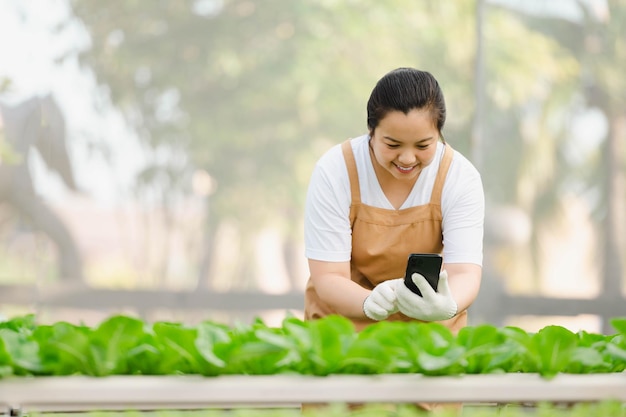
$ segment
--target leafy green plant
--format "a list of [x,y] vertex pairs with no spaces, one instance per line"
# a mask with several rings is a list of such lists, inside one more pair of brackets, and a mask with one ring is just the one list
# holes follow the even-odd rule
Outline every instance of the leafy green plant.
[[415,360],[415,372],[422,373],[426,375],[445,375],[462,373],[464,368],[461,362],[464,354],[464,349],[456,343],[455,338],[449,329],[441,324],[437,323],[432,323],[426,326],[414,322],[407,324],[407,336],[402,343],[411,349],[411,353]]
[[531,348],[528,352],[531,354],[526,363],[532,365],[526,372],[536,372],[546,377],[553,377],[565,369],[570,362],[572,354],[576,348],[577,344],[576,335],[570,331],[560,326],[547,326],[542,329],[531,337]]
[[100,362],[99,357],[94,355],[96,347],[91,344],[89,334],[93,330],[86,326],[76,325],[65,322],[58,322],[51,325],[38,326],[33,333],[33,338],[39,346],[39,354],[43,367],[43,375],[62,375],[83,374],[91,376],[105,376],[106,372]]
[[620,372],[626,370],[626,317],[622,318],[614,318],[610,321],[612,325],[619,333],[611,337],[606,344],[605,352],[610,359],[613,366],[611,370],[615,372]]
[[197,374],[207,376],[230,374],[266,375],[284,373],[322,376],[336,374],[420,373],[428,376],[520,372],[535,373],[549,379],[560,373],[592,373],[621,372],[626,369],[626,318],[616,318],[611,321],[618,333],[611,335],[582,332],[574,333],[560,326],[548,326],[535,333],[529,333],[520,328],[510,326],[499,328],[490,325],[468,326],[454,336],[449,329],[437,323],[397,322],[378,322],[357,333],[352,322],[342,316],[329,316],[315,321],[303,321],[294,317],[285,317],[281,326],[271,327],[259,320],[230,327],[222,324],[206,321],[194,326],[169,322],[147,323],[139,319],[120,315],[110,317],[96,327],[60,322],[47,325],[38,325],[33,315],[16,318],[0,323],[0,377],[35,375],[158,375]]
[[[238,325],[228,332],[226,336],[216,340],[214,347],[215,356],[222,361],[223,372],[227,374],[274,374],[279,372],[278,362],[287,354],[287,348],[275,342],[274,337],[279,338],[282,330],[267,327],[262,321],[257,321],[250,326]],[[211,350],[204,351],[209,354]]]
[[472,327],[466,327],[460,330],[457,337],[457,341],[464,349],[465,372],[469,374],[492,373],[504,372],[518,353],[519,351],[505,343],[507,339],[504,333],[499,331],[495,326],[489,325],[481,325]]
[[113,316],[102,323],[88,336],[93,347],[93,354],[99,364],[100,372],[107,375],[122,374],[151,374],[158,364],[158,351],[154,346],[154,337],[149,328],[145,323],[138,319],[122,316]]
[[405,336],[406,327],[404,323],[394,322],[381,322],[374,326],[370,326],[359,333],[344,356],[340,369],[341,373],[368,374],[391,373],[401,373],[412,372],[413,362],[408,351],[399,343]]
[[26,375],[41,372],[41,364],[38,355],[38,345],[32,340],[26,332],[12,330],[5,328],[0,330],[0,376],[4,376],[13,374],[18,375]]

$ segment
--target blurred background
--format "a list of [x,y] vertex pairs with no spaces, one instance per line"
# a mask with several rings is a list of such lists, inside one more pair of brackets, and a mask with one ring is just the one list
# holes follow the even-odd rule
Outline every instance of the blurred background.
[[137,314],[147,320],[246,322],[258,317],[277,325],[288,314],[300,316],[308,271],[303,252],[303,203],[313,164],[330,146],[366,132],[366,102],[376,81],[393,67],[410,66],[432,72],[442,85],[449,109],[444,133],[448,142],[472,161],[482,174],[487,202],[483,287],[470,313],[470,324],[517,325],[531,332],[553,323],[577,330],[611,332],[607,318],[626,315],[625,276],[626,195],[626,3],[621,0],[486,0],[436,1],[394,0],[379,2],[360,0],[178,0],[102,2],[83,0],[1,0],[0,13],[0,314],[6,317],[33,312],[44,322],[64,320],[92,325],[115,313]]

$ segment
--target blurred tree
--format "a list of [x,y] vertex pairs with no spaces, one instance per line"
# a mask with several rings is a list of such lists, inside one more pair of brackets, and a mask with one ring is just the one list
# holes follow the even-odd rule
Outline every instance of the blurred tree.
[[33,96],[19,103],[12,105],[0,102],[0,206],[11,208],[13,216],[26,223],[37,232],[42,233],[55,245],[58,255],[58,279],[65,283],[81,284],[84,277],[82,256],[68,227],[60,216],[41,199],[33,183],[30,155],[36,150],[49,170],[59,176],[68,189],[78,192],[74,173],[67,147],[66,126],[65,117],[54,96],[48,94],[44,96]]
[[541,231],[543,226],[560,215],[560,187],[573,169],[563,161],[561,145],[568,140],[566,117],[576,91],[579,67],[575,57],[565,48],[547,36],[525,25],[523,17],[510,9],[486,2],[484,13],[483,46],[485,50],[484,77],[485,81],[484,106],[482,172],[488,199],[486,225],[485,287],[489,286],[494,274],[507,281],[514,292],[537,290],[540,284],[542,260]]
[[[603,180],[603,203],[596,207],[604,226],[603,241],[601,247],[603,270],[602,289],[606,296],[617,298],[623,293],[624,273],[623,259],[626,254],[624,239],[626,232],[625,212],[626,208],[626,148],[624,144],[626,140],[626,81],[623,70],[626,66],[626,29],[623,24],[626,19],[626,4],[620,1],[608,0],[606,9],[601,8],[601,2],[595,2],[600,8],[590,8],[581,1],[577,2],[584,13],[582,50],[577,51],[584,66],[583,79],[588,107],[598,107],[608,120],[608,133],[602,151],[603,157],[600,164],[594,164],[594,170]],[[561,35],[558,40],[566,42]]]
[[[567,88],[569,100],[570,116],[575,118],[588,109],[600,109],[608,121],[607,133],[598,150],[588,151],[581,160],[569,165],[569,169],[555,171],[554,178],[559,180],[550,188],[558,189],[555,185],[562,185],[575,179],[584,183],[586,187],[578,192],[600,196],[593,199],[595,212],[602,240],[597,251],[597,258],[602,267],[601,290],[605,297],[620,299],[623,293],[624,267],[622,260],[626,254],[623,237],[626,231],[625,213],[626,193],[625,173],[626,169],[626,150],[624,146],[626,135],[626,79],[623,74],[623,69],[626,65],[626,29],[622,26],[626,15],[626,3],[617,0],[599,1],[587,1],[575,0],[581,19],[572,19],[568,16],[544,16],[533,14],[525,14],[523,19],[525,26],[537,33],[541,33],[553,40],[580,64],[575,77]],[[552,149],[558,168],[564,168],[567,152],[566,147],[559,146]],[[542,202],[558,197],[558,193],[551,191],[538,196]],[[551,97],[563,97],[564,89],[551,91]],[[562,111],[568,107],[559,102],[554,111]],[[584,101],[572,99],[577,96],[583,97]],[[553,205],[554,201],[549,201],[548,206]]]

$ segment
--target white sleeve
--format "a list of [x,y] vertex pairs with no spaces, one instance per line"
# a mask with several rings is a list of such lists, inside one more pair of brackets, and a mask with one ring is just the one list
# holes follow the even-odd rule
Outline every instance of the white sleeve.
[[482,266],[483,255],[484,214],[485,210],[484,192],[481,178],[479,172],[463,157],[457,153],[444,187],[442,200],[444,259],[446,263],[472,263]]
[[304,217],[305,256],[309,259],[332,262],[342,262],[351,260],[351,228],[349,218],[349,212],[351,199],[348,173],[340,147],[335,147],[320,159],[313,170],[307,193]]

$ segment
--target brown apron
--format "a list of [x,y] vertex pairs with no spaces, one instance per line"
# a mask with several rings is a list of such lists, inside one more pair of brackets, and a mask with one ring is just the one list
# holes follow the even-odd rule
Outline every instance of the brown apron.
[[[351,193],[350,219],[352,231],[351,280],[370,290],[383,281],[404,276],[409,253],[442,253],[443,247],[441,197],[445,180],[453,155],[452,147],[446,145],[434,185],[430,202],[425,205],[399,210],[384,209],[361,204],[358,175],[353,152],[349,140],[341,145],[349,176]],[[336,313],[321,300],[317,294],[310,277],[305,292],[305,304],[304,317],[306,321]],[[442,322],[455,334],[467,324],[467,312],[463,311],[453,318]],[[418,403],[417,407],[432,411],[440,408],[460,411],[461,403],[440,404],[436,403]],[[367,319],[353,321],[358,331],[375,322]],[[397,312],[387,320],[419,321]],[[302,411],[325,406],[320,404],[302,404]],[[350,408],[359,408],[361,405],[351,403]]]
[[[441,253],[443,249],[441,197],[446,176],[453,157],[453,149],[446,145],[434,185],[429,204],[398,210],[380,208],[361,204],[358,175],[353,152],[349,140],[341,145],[349,176],[351,192],[350,220],[352,227],[351,280],[370,290],[378,284],[386,280],[403,277],[409,253]],[[335,313],[317,294],[310,277],[305,292],[305,302],[304,319],[309,320],[319,318]],[[467,324],[467,312],[464,311],[451,319],[441,322],[455,334]],[[375,322],[369,319],[353,320],[358,331]],[[416,321],[399,312],[387,318],[389,320]]]

